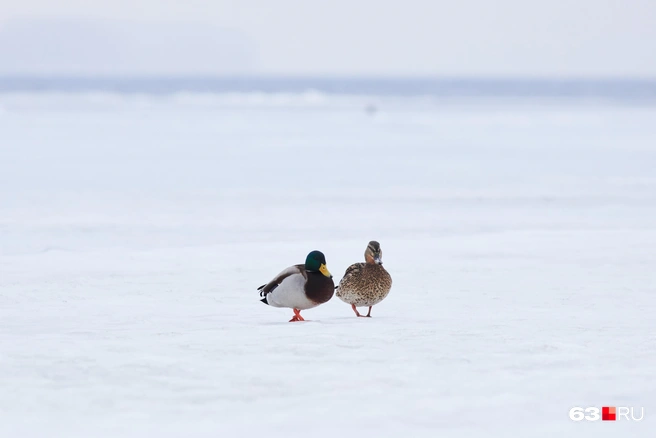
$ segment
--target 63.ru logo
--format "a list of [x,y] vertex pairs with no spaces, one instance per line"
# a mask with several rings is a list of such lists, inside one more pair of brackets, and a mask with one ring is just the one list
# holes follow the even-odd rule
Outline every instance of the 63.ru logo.
[[[629,421],[641,421],[644,417],[644,407],[639,408],[629,407],[623,407],[605,406],[600,409],[596,407],[590,407],[586,408],[578,407],[574,407],[570,409],[569,414],[570,419],[574,421],[580,421],[584,420],[591,421],[596,421],[601,419],[603,421],[618,421],[622,419],[622,417]],[[639,413],[639,417],[635,416]]]

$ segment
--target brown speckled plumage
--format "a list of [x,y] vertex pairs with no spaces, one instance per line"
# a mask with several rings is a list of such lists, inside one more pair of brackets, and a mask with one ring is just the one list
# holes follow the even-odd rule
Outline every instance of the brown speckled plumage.
[[[356,263],[348,267],[337,288],[336,295],[343,301],[356,307],[370,307],[377,304],[387,297],[391,289],[392,283],[392,278],[382,265],[382,251],[377,241],[371,241],[368,245],[365,254],[366,263]],[[359,315],[356,310],[356,315],[361,316]]]

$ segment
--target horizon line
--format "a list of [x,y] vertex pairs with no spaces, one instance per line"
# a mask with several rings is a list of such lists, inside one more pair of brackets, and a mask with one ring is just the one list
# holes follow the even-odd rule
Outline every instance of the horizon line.
[[531,75],[475,75],[471,74],[449,75],[426,74],[416,75],[394,74],[325,74],[273,73],[188,73],[183,74],[151,73],[117,74],[89,74],[57,73],[53,74],[39,73],[0,73],[0,81],[7,80],[104,80],[118,81],[143,80],[293,80],[376,81],[420,81],[442,82],[463,81],[508,82],[633,82],[656,83],[656,76],[616,75],[547,75],[543,76]]

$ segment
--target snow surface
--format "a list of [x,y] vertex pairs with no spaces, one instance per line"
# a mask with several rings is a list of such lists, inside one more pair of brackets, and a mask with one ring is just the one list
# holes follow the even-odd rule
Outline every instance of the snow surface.
[[[210,95],[162,97],[82,94],[68,95],[38,94],[0,95],[0,437],[456,437],[655,436],[656,399],[656,108],[595,102],[403,101],[322,96],[222,98]],[[315,248],[323,251],[336,282],[350,263],[361,261],[368,240],[380,240],[394,287],[386,300],[374,308],[371,319],[356,318],[339,298],[303,314],[310,322],[289,324],[292,311],[262,305],[256,288]],[[643,422],[572,422],[568,416],[569,408],[605,405],[645,407]],[[363,110],[374,102],[376,113]]]

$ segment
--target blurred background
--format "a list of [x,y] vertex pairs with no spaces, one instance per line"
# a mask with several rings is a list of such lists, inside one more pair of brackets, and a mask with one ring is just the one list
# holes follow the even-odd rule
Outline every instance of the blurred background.
[[541,1],[500,0],[493,3],[480,0],[467,0],[455,3],[418,0],[378,2],[371,0],[320,2],[247,0],[236,3],[229,1],[188,1],[127,0],[87,2],[80,0],[28,0],[19,2],[4,1],[0,13],[0,73],[5,75],[138,76],[207,75],[401,76],[536,77],[541,78],[598,77],[653,78],[656,74],[656,61],[652,55],[656,51],[655,6],[650,0],[632,0],[621,2],[611,0]]
[[[213,223],[220,205],[224,221],[242,225],[246,216],[252,225],[248,235],[275,234],[279,227],[314,232],[311,208],[305,218],[290,214],[257,217],[256,212],[319,201],[320,195],[352,199],[352,218],[334,225],[343,233],[359,235],[361,226],[373,233],[400,226],[386,221],[363,221],[357,205],[379,199],[384,210],[387,196],[464,202],[493,196],[531,201],[574,196],[606,198],[620,192],[638,196],[653,193],[654,135],[653,111],[656,100],[656,6],[649,0],[524,2],[519,0],[444,2],[422,1],[335,1],[330,3],[293,1],[120,1],[104,2],[26,0],[6,3],[0,9],[0,181],[7,218],[19,208],[57,208],[72,221],[97,213],[103,220],[154,223],[173,211],[192,223],[205,220]],[[426,211],[403,218],[406,225],[426,217],[427,227],[407,225],[416,234],[466,227],[457,214],[452,225],[441,212],[421,202],[412,205]],[[162,210],[175,193],[191,204]],[[30,245],[30,238],[5,238],[5,247]],[[210,242],[230,237],[209,232],[201,235]],[[89,203],[114,195],[102,209]],[[128,233],[120,242],[146,237]],[[471,220],[473,229],[492,226]],[[68,197],[66,207],[51,204]],[[161,198],[162,204],[144,206]],[[192,226],[178,229],[191,234]],[[131,217],[134,208],[145,210]]]

